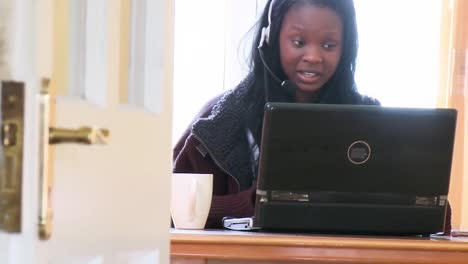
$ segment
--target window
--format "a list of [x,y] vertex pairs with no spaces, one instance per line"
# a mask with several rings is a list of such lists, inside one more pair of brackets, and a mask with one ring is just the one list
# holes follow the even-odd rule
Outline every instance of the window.
[[198,1],[188,0],[175,0],[175,38],[174,61],[173,124],[173,141],[178,140],[181,134],[203,105],[206,102],[217,94],[221,93],[223,89],[224,70],[225,16],[225,1],[215,0],[202,0]]
[[195,115],[208,100],[219,94],[224,90],[233,87],[243,74],[243,62],[239,52],[240,41],[255,21],[256,3],[252,0],[202,0],[198,1],[188,0],[175,0],[175,30],[174,87],[173,100],[174,104],[173,117],[173,141],[176,142],[187,127]]
[[439,80],[439,44],[442,0],[355,0],[358,23],[359,41],[359,54],[357,63],[356,82],[360,92],[370,95],[380,100],[383,106],[421,107],[435,107]]

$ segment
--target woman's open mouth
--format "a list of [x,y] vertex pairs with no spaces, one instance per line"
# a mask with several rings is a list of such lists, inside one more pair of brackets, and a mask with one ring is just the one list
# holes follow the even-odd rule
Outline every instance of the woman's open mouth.
[[321,75],[321,74],[317,72],[307,71],[299,71],[298,74],[298,76],[301,82],[308,83],[314,83],[318,81],[320,79]]

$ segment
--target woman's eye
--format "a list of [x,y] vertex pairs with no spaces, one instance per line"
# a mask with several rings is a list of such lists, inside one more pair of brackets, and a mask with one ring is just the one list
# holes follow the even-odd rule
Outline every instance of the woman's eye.
[[301,40],[293,40],[293,44],[297,47],[302,47],[304,44],[305,43]]
[[327,43],[322,46],[326,49],[332,49],[336,47],[337,45],[334,43]]

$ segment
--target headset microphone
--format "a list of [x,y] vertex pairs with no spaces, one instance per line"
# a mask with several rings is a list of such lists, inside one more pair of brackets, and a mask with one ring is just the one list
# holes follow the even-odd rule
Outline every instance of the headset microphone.
[[280,79],[271,69],[266,62],[263,51],[264,44],[268,45],[270,40],[271,20],[271,15],[273,7],[275,0],[272,0],[269,7],[268,16],[268,26],[262,28],[260,41],[258,47],[259,54],[261,59],[264,66],[264,74],[265,94],[265,98],[267,102],[269,98],[268,86],[269,88],[269,79],[267,76],[267,71],[273,78],[273,79],[279,83],[281,87],[285,89],[290,95],[294,96],[297,89],[297,86],[292,82],[288,80],[282,81]]

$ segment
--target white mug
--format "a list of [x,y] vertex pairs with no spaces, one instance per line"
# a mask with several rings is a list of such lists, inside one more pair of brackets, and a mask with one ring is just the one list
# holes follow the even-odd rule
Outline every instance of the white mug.
[[173,173],[172,178],[171,201],[171,214],[175,229],[204,229],[208,216],[211,205],[213,182],[213,174],[182,173]]

